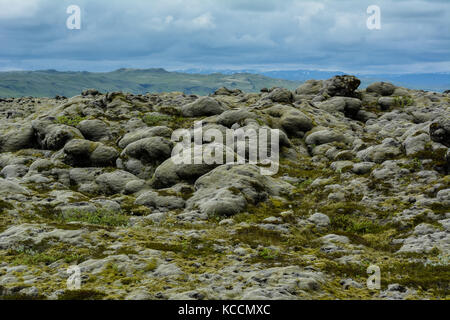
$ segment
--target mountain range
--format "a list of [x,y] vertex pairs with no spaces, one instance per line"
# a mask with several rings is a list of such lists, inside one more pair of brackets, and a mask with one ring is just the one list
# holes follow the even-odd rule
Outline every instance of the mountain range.
[[[247,92],[256,92],[265,87],[283,87],[292,90],[308,79],[324,80],[345,73],[338,71],[293,70],[258,71],[249,69],[245,70],[231,70],[189,69],[171,72],[161,68],[143,69],[123,69],[110,72],[81,72],[49,70],[33,71],[16,71],[0,72],[0,97],[14,97],[31,96],[35,97],[74,96],[86,89],[91,88],[106,92],[121,91],[137,94],[178,91],[190,94],[207,95],[224,86],[230,89],[240,89]],[[396,85],[414,89],[418,89],[441,92],[450,89],[450,73],[432,73],[428,74],[354,74],[362,80],[361,88],[365,87],[371,83],[379,81],[389,81]]]
[[292,90],[300,85],[302,81],[294,81],[270,78],[264,75],[243,73],[227,74],[214,73],[210,74],[196,74],[176,72],[169,72],[163,69],[120,69],[115,71],[103,73],[81,72],[61,72],[53,70],[0,72],[0,97],[20,97],[24,96],[43,97],[52,97],[56,95],[60,95],[69,97],[77,95],[85,89],[94,88],[103,92],[120,91],[141,94],[149,92],[155,93],[179,91],[189,94],[208,95],[224,85],[230,89],[239,89],[249,92],[256,92],[265,87],[284,87]]

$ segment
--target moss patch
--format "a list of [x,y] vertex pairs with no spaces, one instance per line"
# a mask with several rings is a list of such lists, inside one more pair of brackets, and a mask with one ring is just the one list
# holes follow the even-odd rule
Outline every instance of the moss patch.
[[112,226],[114,227],[119,226],[125,226],[128,222],[129,218],[121,212],[112,211],[104,209],[99,209],[93,212],[80,210],[76,210],[65,212],[60,215],[60,219],[65,222],[71,222],[75,221],[80,222],[85,222],[91,224],[97,225]]

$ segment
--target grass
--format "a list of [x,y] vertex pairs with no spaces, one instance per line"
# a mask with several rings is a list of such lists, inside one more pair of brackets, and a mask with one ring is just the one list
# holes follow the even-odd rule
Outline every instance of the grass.
[[88,119],[85,117],[77,116],[73,117],[61,116],[56,119],[56,123],[70,126],[75,127],[82,121]]
[[271,260],[276,258],[277,257],[277,253],[274,251],[268,248],[263,248],[260,252],[259,250],[258,256],[263,259],[267,260]]
[[101,246],[96,249],[91,249],[67,246],[67,244],[57,243],[53,241],[44,241],[37,244],[31,241],[23,242],[13,248],[8,249],[5,253],[4,259],[14,265],[26,265],[30,266],[39,265],[49,265],[57,261],[62,261],[69,264],[74,263],[80,263],[92,257],[103,257],[104,246]]
[[24,250],[20,249],[9,253],[15,255],[15,259],[11,262],[16,265],[38,265],[43,264],[48,265],[60,260],[62,260],[67,263],[71,263],[75,261],[80,261],[84,258],[82,255],[72,252],[67,252],[59,250],[51,249],[47,251],[43,252],[37,252],[30,249],[26,249]]
[[331,226],[333,229],[351,233],[362,234],[377,233],[383,230],[381,226],[368,219],[363,217],[359,217],[344,215],[337,215],[331,218]]
[[142,116],[142,120],[147,124],[147,126],[153,127],[152,126],[164,125],[174,130],[181,128],[189,127],[194,123],[194,119],[190,118],[186,118],[173,112],[169,112],[170,115],[163,114],[159,115],[149,114]]
[[60,215],[60,219],[64,222],[85,222],[90,224],[107,226],[114,227],[123,226],[127,225],[129,218],[121,212],[112,211],[104,209],[99,209],[93,212],[82,210],[75,210],[64,213]]
[[[198,239],[194,239],[186,240],[187,239],[174,243],[166,243],[151,241],[144,243],[144,247],[151,249],[166,252],[172,252],[180,255],[184,257],[194,257],[207,256],[214,253],[213,243],[209,241],[203,241]],[[156,268],[156,261],[150,261],[150,264],[146,267],[152,269],[152,267]]]
[[394,103],[395,107],[403,108],[409,106],[413,105],[414,104],[414,100],[410,97],[404,96],[399,96],[394,98]]
[[163,115],[145,115],[143,118],[144,123],[145,123],[149,126],[156,126],[162,123],[162,122],[171,121],[172,119],[172,117],[171,116]]
[[239,229],[236,232],[232,237],[232,239],[235,244],[239,244],[244,243],[254,247],[261,245],[268,246],[273,245],[277,245],[281,243],[283,239],[280,233],[275,231],[267,230],[255,226],[252,226]]

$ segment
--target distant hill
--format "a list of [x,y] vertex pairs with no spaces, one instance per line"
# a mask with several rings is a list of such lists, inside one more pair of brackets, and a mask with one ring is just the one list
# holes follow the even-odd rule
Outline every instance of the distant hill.
[[[233,89],[240,89],[246,92],[256,92],[265,87],[284,87],[292,90],[308,79],[324,80],[345,73],[338,71],[290,70],[269,71],[265,72],[253,70],[222,70],[218,71],[203,69],[189,69],[182,72],[169,72],[163,69],[121,69],[111,72],[100,73],[88,72],[61,72],[53,70],[0,72],[0,97],[20,97],[24,96],[45,97],[52,97],[59,95],[70,97],[77,95],[85,89],[94,88],[104,92],[121,91],[137,94],[179,91],[189,94],[208,95],[223,86]],[[392,74],[362,75],[354,74],[362,80],[361,88],[365,88],[369,84],[378,81],[388,81],[407,88],[442,92],[450,89],[450,73],[434,73],[432,74]]]
[[[391,82],[396,85],[412,89],[442,92],[450,89],[450,73],[420,73],[398,74],[354,74],[362,81],[360,88],[365,88],[371,83],[380,81]],[[261,71],[249,69],[241,70],[221,70],[217,71],[205,69],[188,69],[184,72],[193,73],[199,73],[206,74],[216,72],[220,72],[224,74],[230,74],[238,72],[243,72],[255,74],[261,74],[273,78],[304,82],[309,79],[322,80],[328,79],[336,75],[341,75],[346,73],[339,71],[300,70],[285,70]]]
[[45,97],[52,97],[56,95],[60,95],[69,97],[77,95],[82,91],[89,88],[94,88],[104,92],[119,91],[141,94],[149,92],[154,93],[179,91],[190,94],[208,95],[224,85],[230,89],[240,89],[247,92],[256,92],[265,87],[281,86],[292,90],[301,85],[300,81],[283,80],[271,78],[264,75],[244,73],[228,74],[213,73],[209,74],[195,74],[176,72],[169,72],[163,69],[120,69],[112,72],[102,73],[80,72],[60,72],[56,70],[0,72],[0,97],[20,97],[24,96]]

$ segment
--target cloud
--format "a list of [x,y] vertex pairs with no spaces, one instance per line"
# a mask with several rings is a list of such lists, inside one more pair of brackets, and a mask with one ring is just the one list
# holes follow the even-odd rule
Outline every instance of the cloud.
[[211,14],[211,13],[208,12],[197,17],[192,20],[192,23],[195,28],[204,29],[214,29],[216,26],[213,21],[214,20]]
[[[0,69],[39,69],[46,68],[86,70],[109,70],[120,67],[209,67],[249,68],[255,66],[267,69],[305,67],[324,69],[338,69],[351,72],[372,70],[382,72],[384,67],[392,71],[450,71],[448,60],[450,51],[450,8],[448,1],[416,0],[378,0],[376,4],[381,7],[382,29],[371,31],[366,28],[367,8],[373,0],[308,1],[296,0],[230,0],[226,1],[208,0],[190,0],[188,5],[182,0],[154,0],[150,1],[134,0],[98,0],[94,1],[82,0],[34,0],[22,1],[0,0],[0,8],[11,8],[11,10],[0,10],[0,39],[2,46],[0,53]],[[78,4],[82,10],[82,30],[66,30],[65,23],[67,18],[66,7],[72,4]]]
[[19,0],[21,1],[13,0],[0,0],[0,18],[1,20],[25,18],[31,17],[35,15],[39,6],[39,0]]

